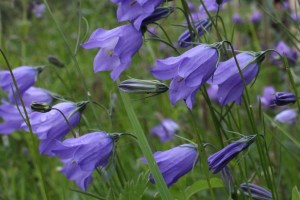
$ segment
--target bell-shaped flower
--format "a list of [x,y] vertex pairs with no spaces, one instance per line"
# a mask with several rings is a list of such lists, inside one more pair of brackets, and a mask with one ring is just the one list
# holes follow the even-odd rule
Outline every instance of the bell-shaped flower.
[[[25,117],[22,106],[20,104],[19,106],[19,110],[18,109],[17,105],[12,104],[6,101],[2,100],[2,105],[0,105],[0,119],[2,119],[2,122],[0,122],[0,134],[10,134],[15,131],[23,129],[21,127],[21,126],[24,122],[24,121],[19,111],[20,109],[21,112],[24,118]],[[26,111],[29,113],[32,111],[28,108],[26,108]]]
[[141,46],[143,41],[141,32],[136,30],[131,24],[120,26],[111,30],[105,30],[100,28],[94,31],[87,42],[81,45],[86,49],[97,48],[101,48],[94,59],[94,72],[105,71],[111,71],[111,78],[115,81],[120,75],[131,63],[132,57],[134,56]]
[[262,96],[260,96],[258,97],[260,101],[262,106],[265,108],[275,107],[274,106],[274,100],[273,100],[275,92],[276,92],[274,87],[272,86],[267,86],[263,88],[263,92]]
[[242,183],[240,186],[241,189],[244,194],[245,195],[250,197],[250,195],[253,200],[272,200],[272,193],[268,190],[264,188],[254,184],[247,183]]
[[170,119],[164,119],[160,124],[156,126],[151,129],[151,134],[158,136],[161,142],[163,143],[169,141],[173,139],[176,133],[179,129],[179,127],[177,123]]
[[163,3],[166,0],[133,0],[135,1],[129,0],[112,0],[113,3],[118,3],[117,17],[119,22],[125,21],[130,20],[128,21],[133,21],[133,24],[136,30],[139,31],[143,20],[151,15],[159,5]]
[[284,110],[279,113],[275,116],[274,120],[279,122],[282,123],[291,124],[295,124],[297,120],[298,114],[296,110],[292,109],[287,109],[285,110]]
[[[154,154],[154,158],[166,183],[168,187],[177,182],[178,179],[187,173],[193,168],[196,163],[198,159],[198,153],[197,148],[195,145],[189,144],[184,144],[166,151],[160,152],[155,152]],[[151,174],[150,177],[150,182],[155,183],[154,179],[153,178]],[[141,158],[142,162],[147,163],[146,158]]]
[[[53,99],[50,92],[44,89],[35,87],[34,88],[33,86],[28,89],[22,94],[22,99],[26,107],[30,107],[30,106],[32,102],[37,102],[50,103],[54,100]],[[19,104],[21,104],[20,99],[16,96],[14,97],[14,95],[10,93],[9,96],[9,98],[12,103],[16,103],[15,100],[15,98],[17,99],[17,103]],[[14,94],[17,95],[16,93]]]
[[198,37],[200,37],[210,29],[212,25],[211,21],[208,19],[203,19],[196,23],[195,24],[195,29],[197,32],[197,36],[194,32],[194,30],[192,30],[192,35],[190,34],[190,30],[187,30],[180,35],[178,39],[178,44],[182,47],[187,47],[191,46],[193,41]]
[[[291,65],[295,65],[298,59],[298,51],[293,48],[289,46],[283,41],[282,40],[278,42],[275,48],[276,51],[283,56],[284,55],[285,55],[287,59],[289,64]],[[282,63],[281,59],[279,55],[275,53],[272,53],[272,59],[273,57],[272,64],[273,64],[278,66],[282,64]]]
[[[244,89],[243,79],[241,77],[237,66],[234,57],[224,62],[220,62],[217,69],[212,77],[210,81],[211,84],[215,84],[219,85],[218,96],[219,101],[221,105],[225,105],[233,101],[238,104],[241,104],[241,99]],[[236,56],[240,69],[242,72],[246,84],[249,84],[257,75],[259,71],[259,63],[263,60],[264,56],[264,52],[252,53],[254,52],[244,52],[246,53],[241,53]]]
[[221,43],[216,43],[211,45],[206,44],[202,44],[195,47],[189,50],[177,57],[171,57],[161,60],[157,60],[155,66],[151,71],[153,75],[157,78],[161,80],[165,80],[172,79],[169,89],[169,94],[171,102],[174,105],[177,101],[181,100],[185,100],[188,107],[191,109],[193,105],[195,95],[198,89],[212,76],[216,69],[219,59],[219,53],[218,49],[221,47]]
[[208,157],[209,170],[210,170],[215,174],[222,170],[225,166],[241,152],[248,148],[254,141],[255,140],[255,136],[249,136],[240,139],[228,145],[221,150]]
[[85,192],[92,178],[92,174],[94,170],[98,167],[105,167],[108,163],[113,151],[114,147],[114,141],[113,137],[108,134],[104,132],[94,132],[83,135],[77,138],[73,138],[64,140],[63,142],[57,141],[55,148],[51,151],[60,158],[64,165],[62,171],[62,173],[66,175],[69,180],[73,180]]
[[274,104],[278,106],[283,106],[288,104],[292,104],[296,102],[297,100],[297,98],[295,94],[294,93],[282,92],[276,92],[273,99]]
[[[13,69],[12,72],[16,81],[19,90],[21,94],[26,91],[29,87],[33,86],[36,81],[38,73],[42,71],[42,67],[38,67],[24,66],[20,66],[20,67]],[[13,88],[15,93],[17,94],[12,77],[9,70],[4,70],[4,71],[0,71],[0,86],[4,91],[12,93],[12,88]]]
[[[80,102],[76,104],[71,102],[63,102],[56,105],[52,107],[51,111],[44,113],[36,112],[32,112],[29,116],[30,122],[32,129],[33,133],[36,134],[41,141],[40,144],[40,153],[45,154],[49,154],[47,155],[53,156],[51,151],[56,140],[60,140],[74,127],[80,122],[81,115],[81,111],[85,109],[87,102]],[[25,130],[29,130],[27,126],[24,123],[22,126]]]

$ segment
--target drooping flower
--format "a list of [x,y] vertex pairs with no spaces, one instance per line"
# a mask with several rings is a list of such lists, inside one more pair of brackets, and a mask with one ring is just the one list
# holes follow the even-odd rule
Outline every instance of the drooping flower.
[[296,111],[297,110],[292,109],[288,109],[283,111],[282,111],[275,116],[274,120],[282,123],[293,124],[296,122],[298,115]]
[[[32,102],[36,102],[51,103],[53,99],[49,91],[46,90],[41,88],[33,87],[31,87],[25,91],[22,95],[22,99],[23,101],[25,106],[30,107],[30,106]],[[12,103],[16,103],[15,101],[15,97],[10,92],[9,97],[9,98]],[[21,105],[20,100],[16,95],[17,103]]]
[[117,17],[119,22],[125,21],[130,20],[128,21],[133,21],[133,24],[136,30],[139,31],[143,20],[151,15],[159,5],[163,3],[166,0],[110,0],[114,3],[118,3]]
[[246,183],[242,183],[240,186],[240,187],[242,191],[245,195],[250,197],[251,196],[253,200],[272,200],[272,193],[268,190],[264,188],[254,184]]
[[180,35],[178,39],[178,43],[181,47],[185,47],[184,48],[192,45],[192,43],[191,42],[198,37],[200,37],[211,28],[212,24],[210,20],[208,19],[203,19],[196,23],[195,24],[195,29],[197,32],[197,37],[193,30],[192,33],[192,37],[189,30],[187,30]]
[[[20,67],[13,69],[12,72],[13,73],[17,83],[19,90],[21,94],[26,91],[29,87],[33,86],[36,81],[38,73],[41,72],[42,68],[40,66],[39,68],[28,66],[20,66]],[[4,91],[8,92],[12,92],[12,87],[17,95],[15,88],[12,77],[11,76],[10,71],[6,70],[2,71],[0,71],[0,86]]]
[[244,137],[228,145],[221,150],[208,157],[209,170],[210,170],[215,174],[222,170],[227,164],[241,152],[246,149],[254,142],[255,138],[255,136],[246,136],[248,137]]
[[[21,126],[24,121],[16,105],[10,103],[6,101],[2,100],[2,105],[0,105],[0,117],[4,121],[0,122],[0,134],[10,134],[15,131],[23,129],[21,127]],[[22,106],[19,106],[19,108],[23,116],[25,117]],[[29,113],[32,111],[28,108],[26,108],[26,111]]]
[[[198,160],[198,156],[197,147],[191,144],[184,144],[166,151],[160,152],[155,152],[154,154],[154,158],[166,183],[168,187],[177,182],[178,179],[187,173],[193,168],[197,161]],[[151,174],[150,177],[150,182],[155,183],[154,179],[153,178]],[[146,158],[141,158],[142,162],[147,163]]]
[[294,93],[282,92],[276,92],[273,99],[274,104],[276,104],[278,106],[283,106],[289,104],[295,103],[297,99],[296,95]]
[[[241,104],[241,99],[244,89],[243,79],[241,77],[237,66],[234,58],[232,58],[224,62],[220,62],[217,69],[212,77],[210,81],[211,84],[215,84],[219,85],[218,96],[219,101],[221,105],[225,105],[233,101],[238,104]],[[257,75],[259,71],[259,66],[260,62],[264,59],[264,52],[259,52],[255,53],[251,52],[244,52],[246,53],[241,53],[236,56],[240,69],[242,72],[246,84],[249,84]]]
[[152,134],[158,136],[161,142],[163,143],[169,141],[173,139],[176,133],[179,129],[179,127],[177,123],[170,119],[164,119],[160,124],[152,128],[151,131]]
[[114,141],[113,137],[108,134],[104,132],[92,132],[76,138],[67,139],[62,142],[58,141],[57,142],[54,149],[51,151],[60,158],[64,165],[62,171],[62,173],[66,175],[69,180],[73,180],[82,190],[86,191],[89,184],[92,179],[92,174],[94,170],[98,167],[105,167],[108,163],[113,151],[114,147]]
[[[80,102],[76,104],[71,102],[64,102],[54,105],[50,112],[43,113],[37,112],[32,112],[29,117],[33,133],[36,134],[41,141],[40,144],[40,153],[49,155],[53,157],[53,153],[51,151],[54,145],[56,140],[60,140],[74,127],[80,122],[80,112],[84,110],[88,102]],[[28,131],[28,127],[23,127]],[[23,123],[22,127],[26,125]]]
[[268,86],[264,87],[262,96],[259,97],[259,99],[261,103],[262,106],[266,108],[269,108],[274,106],[274,100],[273,100],[275,92],[276,92],[274,87],[272,86]]
[[[219,2],[215,0],[203,0],[203,2],[207,10],[208,11],[210,12],[217,11],[222,8],[223,4],[228,2],[229,1],[231,0],[223,0]],[[201,15],[202,16],[206,16],[206,12],[202,4],[199,7],[199,11]]]
[[219,54],[218,50],[220,47],[220,43],[216,43],[212,45],[202,44],[197,46],[189,50],[177,57],[171,57],[161,60],[157,60],[155,66],[151,71],[153,75],[157,78],[161,80],[165,80],[172,79],[169,90],[169,94],[171,102],[174,105],[177,101],[182,100],[186,100],[187,106],[191,109],[193,105],[195,95],[197,91],[212,75],[216,69],[217,64],[219,60]]
[[115,81],[126,68],[131,64],[131,60],[135,53],[138,51],[142,44],[142,33],[138,31],[130,24],[120,26],[111,30],[105,30],[100,28],[94,31],[87,42],[81,45],[86,49],[97,48],[101,48],[94,59],[94,72],[105,71],[111,71],[111,78]]

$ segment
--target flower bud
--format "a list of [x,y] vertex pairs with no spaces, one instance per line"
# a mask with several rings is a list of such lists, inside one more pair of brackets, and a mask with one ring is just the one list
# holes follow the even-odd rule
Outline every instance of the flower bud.
[[278,106],[283,106],[291,103],[295,103],[297,99],[296,95],[292,93],[284,92],[276,92],[273,100],[274,104],[276,104]]
[[37,102],[32,102],[31,105],[31,109],[34,111],[44,113],[51,111],[52,107],[47,103]]
[[154,94],[158,94],[166,92],[169,89],[168,86],[161,82],[157,80],[147,80],[133,79],[129,79],[120,83],[118,87],[121,90],[124,92],[131,93],[137,93]]
[[165,18],[169,16],[174,10],[174,8],[172,7],[168,7],[164,8],[158,8],[149,16],[142,21],[142,27],[155,22],[163,18]]
[[63,64],[60,60],[53,56],[49,55],[48,57],[48,61],[52,64],[60,68],[63,68],[64,66],[64,62]]

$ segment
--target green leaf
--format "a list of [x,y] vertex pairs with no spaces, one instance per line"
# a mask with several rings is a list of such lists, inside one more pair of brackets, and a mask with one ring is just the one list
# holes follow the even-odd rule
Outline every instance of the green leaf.
[[[203,191],[201,190],[206,190],[210,188],[207,182],[207,180],[199,180],[187,188],[186,188],[185,192],[187,200],[188,199],[192,196],[198,192]],[[221,179],[215,178],[211,178],[213,179],[210,179],[211,188],[220,188],[224,187],[224,185]]]
[[300,194],[298,189],[297,186],[294,186],[293,190],[292,191],[292,200],[300,200]]

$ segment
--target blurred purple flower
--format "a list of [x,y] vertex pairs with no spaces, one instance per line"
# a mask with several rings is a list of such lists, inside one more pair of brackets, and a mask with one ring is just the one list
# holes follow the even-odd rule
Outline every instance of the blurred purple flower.
[[292,12],[290,15],[291,19],[295,22],[298,22],[300,18],[299,14],[296,12]]
[[134,29],[134,27],[131,24],[120,26],[111,30],[105,30],[100,28],[94,31],[87,42],[81,45],[86,49],[97,48],[101,48],[94,59],[94,72],[105,71],[111,71],[111,78],[115,81],[120,75],[131,63],[131,59],[141,46],[143,41],[142,38],[142,33]]
[[[38,73],[40,72],[42,68],[38,68],[29,66],[21,66],[19,67],[12,70],[12,71],[16,80],[19,90],[21,94],[30,87],[33,86],[36,81]],[[12,92],[12,87],[14,90],[15,94],[17,94],[17,92],[14,85],[13,80],[11,76],[10,71],[6,70],[2,71],[0,71],[0,86],[4,91],[8,92]]]
[[217,97],[218,93],[218,89],[219,89],[218,85],[210,85],[207,89],[208,97],[209,95],[210,99],[215,101],[218,100],[218,95]]
[[[34,88],[33,86],[28,89],[22,94],[22,99],[24,103],[25,106],[30,107],[30,106],[32,102],[36,102],[51,103],[53,99],[51,95],[50,96],[50,92],[44,89],[35,87]],[[16,103],[14,98],[13,94],[10,93],[9,96],[10,102],[14,103],[14,104]],[[21,104],[20,100],[17,96],[16,98],[18,100],[17,103],[20,104]]]
[[45,4],[41,3],[34,3],[32,8],[31,11],[37,18],[42,18],[44,13],[46,9],[46,8]]
[[82,190],[86,191],[89,184],[92,179],[92,174],[94,170],[98,167],[105,167],[108,163],[113,151],[114,147],[114,139],[108,134],[104,132],[92,132],[76,138],[67,139],[62,142],[56,141],[57,142],[54,149],[51,151],[60,158],[64,165],[62,173],[66,175],[69,180],[73,180]]
[[234,23],[240,25],[244,23],[244,21],[241,17],[239,13],[234,13],[232,17],[233,24]]
[[[10,134],[15,131],[23,129],[21,127],[21,126],[24,121],[16,105],[10,103],[3,100],[2,101],[2,105],[0,105],[0,117],[4,121],[0,122],[0,134]],[[24,117],[25,117],[22,106],[19,106],[19,108]],[[27,107],[27,112],[29,113],[32,111],[28,108]]]
[[288,104],[295,103],[297,100],[297,98],[295,94],[294,93],[282,92],[276,92],[273,99],[274,104],[276,104],[278,106],[283,106]]
[[255,136],[254,135],[250,136],[244,137],[228,145],[221,150],[208,157],[209,170],[210,170],[215,174],[222,170],[225,166],[241,152],[246,149],[254,142],[255,138]]
[[221,177],[228,192],[233,193],[234,191],[234,179],[231,173],[231,169],[230,171],[229,167],[225,166],[221,171],[220,174],[221,172]]
[[170,119],[164,119],[159,125],[152,128],[151,131],[152,134],[158,136],[160,140],[163,143],[171,140],[175,137],[174,136],[179,129],[179,127],[177,123]]
[[[233,56],[232,58],[226,61],[220,62],[217,69],[212,77],[210,81],[211,84],[218,84],[219,88],[217,96],[221,105],[225,105],[233,101],[238,104],[240,104],[242,95],[244,90],[244,85],[234,58]],[[257,75],[259,71],[259,63],[263,60],[264,56],[264,52],[259,52],[255,53],[245,52],[246,53],[241,53],[236,56],[240,68],[244,77],[246,84],[249,84]]]
[[182,47],[188,47],[192,45],[192,43],[194,40],[195,39],[202,36],[204,34],[211,28],[212,24],[210,20],[208,19],[204,19],[194,24],[196,31],[197,29],[198,36],[195,35],[194,31],[192,31],[192,35],[191,37],[190,32],[191,31],[187,30],[180,35],[178,39],[178,44]]
[[254,184],[247,183],[242,183],[240,186],[240,187],[245,195],[250,197],[249,191],[251,194],[251,196],[253,200],[272,200],[272,193],[268,190],[264,188]]
[[262,18],[262,14],[259,10],[255,10],[250,17],[250,21],[254,24],[257,24],[261,22]]
[[272,86],[268,86],[264,87],[262,96],[259,97],[261,104],[264,108],[267,108],[274,107],[274,103],[273,99],[275,92],[276,92],[274,87]]
[[296,122],[298,116],[296,115],[298,115],[296,111],[297,110],[292,109],[288,109],[283,111],[282,111],[275,116],[274,120],[282,123],[293,124]]
[[[191,144],[184,144],[166,151],[160,152],[155,152],[154,155],[155,160],[166,183],[168,187],[177,182],[178,179],[187,173],[193,168],[196,163],[198,159],[198,154],[197,147]],[[150,177],[150,182],[155,183],[154,179],[153,178],[151,174]],[[142,162],[147,163],[146,158],[141,158]]]
[[[86,107],[86,102],[81,102],[76,104],[71,102],[63,102],[56,105],[52,107],[51,111],[44,113],[36,112],[32,112],[29,117],[33,133],[36,134],[41,141],[40,144],[40,153],[49,155],[53,157],[52,149],[55,144],[55,140],[59,140],[63,138],[68,132],[80,122],[80,112]],[[23,127],[26,125],[23,123],[22,127],[28,131],[28,127]],[[62,114],[62,112],[68,120],[68,124]]]
[[[216,0],[203,0],[203,4],[204,3],[207,10],[207,11],[211,12],[213,11],[217,11],[218,9],[218,7],[220,6],[220,10],[222,8],[223,4],[228,2],[231,0],[225,0],[221,1],[220,5],[219,4],[218,6],[218,4]],[[199,7],[199,9],[201,16],[206,16],[206,12],[202,4]]]
[[216,66],[219,60],[219,54],[218,50],[220,43],[216,43],[212,45],[202,44],[197,46],[189,50],[177,57],[171,57],[164,59],[157,60],[155,66],[151,71],[153,75],[157,78],[161,80],[165,80],[172,79],[169,90],[169,94],[171,102],[174,105],[177,101],[182,100],[186,100],[187,106],[191,109],[193,105],[195,96],[197,91],[212,75],[216,69]]
[[[293,48],[288,46],[284,41],[279,41],[276,46],[276,51],[282,55],[285,55],[290,65],[295,65],[298,58],[298,55],[297,51]],[[277,53],[272,53],[272,56],[274,60],[273,59],[272,64],[276,65],[280,65],[282,63],[280,59],[279,55],[275,54]]]
[[165,1],[166,0],[133,0],[135,1],[129,0],[110,0],[114,3],[118,3],[117,17],[119,22],[126,21],[128,20],[133,21],[133,24],[136,30],[139,31],[141,26],[142,21],[149,16],[154,12],[156,7],[157,7]]

